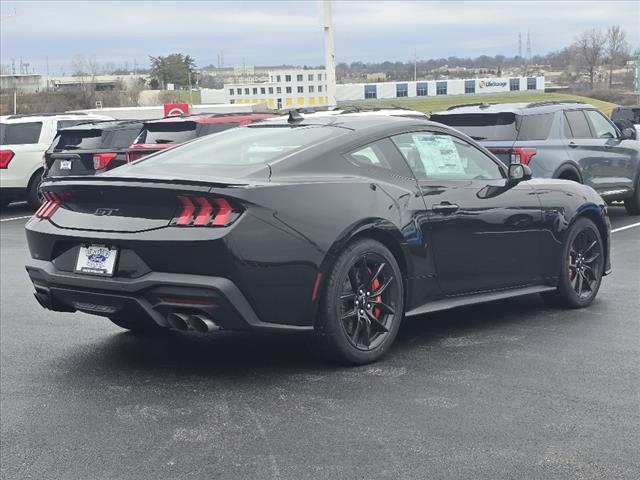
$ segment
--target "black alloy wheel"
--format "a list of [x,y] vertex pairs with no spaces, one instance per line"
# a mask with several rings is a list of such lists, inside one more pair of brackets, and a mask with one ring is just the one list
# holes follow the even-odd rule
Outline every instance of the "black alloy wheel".
[[397,300],[394,296],[394,289],[390,287],[393,282],[402,280],[394,278],[393,272],[384,258],[374,253],[363,253],[352,265],[345,280],[340,298],[341,302],[340,311],[340,320],[345,333],[353,346],[361,350],[371,350],[380,344],[389,333],[389,328],[394,319]]
[[601,269],[599,260],[602,255],[602,250],[599,238],[592,229],[582,229],[574,239],[569,250],[568,261],[568,274],[570,282],[575,292],[579,298],[586,298],[592,295],[601,277]]
[[323,290],[316,341],[320,344],[322,353],[330,360],[353,365],[369,363],[379,359],[389,348],[396,336],[403,315],[404,305],[403,276],[393,255],[382,243],[369,239],[362,239],[348,246],[338,259],[327,279]]
[[580,218],[572,226],[569,231],[565,242],[558,286],[556,291],[543,294],[544,298],[554,305],[566,308],[580,308],[588,306],[595,298],[599,289],[604,271],[605,249],[600,233],[594,223],[586,218]]

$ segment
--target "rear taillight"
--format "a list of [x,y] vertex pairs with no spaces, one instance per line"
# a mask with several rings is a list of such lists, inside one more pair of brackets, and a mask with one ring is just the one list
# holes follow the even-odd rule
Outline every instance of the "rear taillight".
[[137,152],[127,152],[125,156],[126,160],[128,163],[139,159],[147,155],[147,153]]
[[0,150],[0,169],[7,169],[9,164],[13,158],[15,153],[11,150]]
[[100,170],[105,169],[109,164],[109,163],[117,157],[117,153],[97,153],[99,154],[94,154],[93,158],[94,170]]
[[47,219],[51,217],[60,206],[62,201],[63,196],[57,193],[51,192],[43,192],[45,199],[44,203],[40,207],[35,213],[35,216],[38,218]]
[[536,148],[531,148],[516,147],[512,148],[489,148],[490,151],[495,154],[508,154],[509,156],[510,163],[517,163],[525,165],[528,165],[531,159],[536,153]]
[[171,221],[171,225],[176,226],[201,227],[224,227],[230,225],[240,216],[242,209],[231,204],[228,200],[218,197],[215,198],[195,195],[183,195],[177,197],[180,203],[179,209]]

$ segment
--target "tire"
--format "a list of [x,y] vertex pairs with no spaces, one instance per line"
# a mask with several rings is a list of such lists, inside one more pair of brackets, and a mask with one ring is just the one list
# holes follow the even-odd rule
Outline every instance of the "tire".
[[604,266],[604,257],[605,251],[603,241],[596,225],[590,220],[584,217],[578,219],[571,227],[567,235],[563,249],[558,287],[556,291],[541,294],[551,305],[563,308],[583,308],[591,304],[595,298],[600,287]]
[[327,277],[322,293],[316,332],[313,338],[314,344],[326,360],[348,365],[360,365],[377,361],[388,351],[398,332],[404,311],[404,291],[402,274],[393,254],[382,244],[372,239],[362,239],[351,244],[341,253]]
[[170,330],[162,327],[149,318],[142,318],[144,319],[135,318],[109,317],[109,320],[116,325],[124,329],[137,333],[146,333],[151,334],[167,332]]
[[625,208],[628,214],[633,215],[640,215],[640,174],[635,182],[635,186],[633,194],[630,198],[624,200]]
[[29,182],[27,189],[27,202],[30,207],[34,209],[37,209],[43,204],[42,197],[39,192],[40,186],[42,182],[42,170],[38,170],[32,177]]

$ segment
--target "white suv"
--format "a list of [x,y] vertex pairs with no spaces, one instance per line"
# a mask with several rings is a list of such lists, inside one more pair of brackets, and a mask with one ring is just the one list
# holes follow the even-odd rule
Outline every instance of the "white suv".
[[86,122],[101,120],[112,120],[111,117],[94,114],[73,113],[69,114],[12,115],[0,117],[0,206],[5,206],[13,200],[26,199],[31,207],[36,208],[40,205],[39,187],[43,170],[43,155],[55,136],[58,129]]

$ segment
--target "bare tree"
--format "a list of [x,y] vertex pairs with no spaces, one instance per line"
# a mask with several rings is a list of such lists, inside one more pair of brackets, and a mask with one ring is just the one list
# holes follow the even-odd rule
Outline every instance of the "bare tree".
[[575,45],[582,65],[589,76],[590,88],[593,89],[596,70],[600,64],[604,53],[604,49],[606,42],[606,36],[600,30],[592,29],[582,33],[576,38]]
[[614,25],[608,28],[606,35],[606,47],[605,51],[609,67],[609,88],[612,89],[613,75],[613,70],[615,66],[620,64],[620,62],[628,57],[630,48],[626,38],[626,32],[619,26]]

